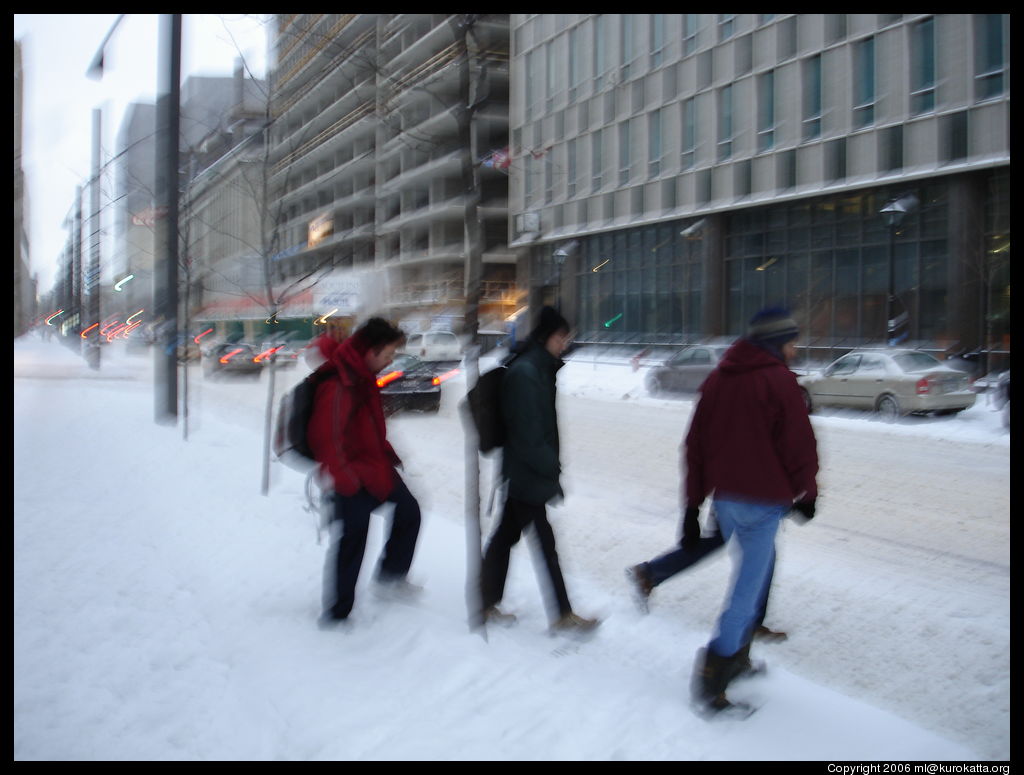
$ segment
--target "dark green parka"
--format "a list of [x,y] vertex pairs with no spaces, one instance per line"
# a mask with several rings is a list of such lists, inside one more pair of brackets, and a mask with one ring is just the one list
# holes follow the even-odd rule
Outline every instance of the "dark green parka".
[[556,413],[556,373],[564,364],[562,360],[552,355],[538,341],[531,341],[523,353],[512,361],[502,382],[501,399],[503,417],[507,431],[503,452],[502,473],[508,481],[510,497],[540,506],[563,494],[560,484],[559,436]]

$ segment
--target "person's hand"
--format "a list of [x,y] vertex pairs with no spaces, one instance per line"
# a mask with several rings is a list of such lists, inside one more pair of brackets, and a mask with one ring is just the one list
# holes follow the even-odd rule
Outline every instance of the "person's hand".
[[816,506],[816,501],[813,499],[809,500],[798,501],[793,504],[793,511],[797,512],[802,517],[802,521],[805,522],[811,520],[815,516]]
[[698,544],[701,534],[699,520],[699,507],[687,507],[684,514],[682,535],[680,545],[684,548],[692,548]]

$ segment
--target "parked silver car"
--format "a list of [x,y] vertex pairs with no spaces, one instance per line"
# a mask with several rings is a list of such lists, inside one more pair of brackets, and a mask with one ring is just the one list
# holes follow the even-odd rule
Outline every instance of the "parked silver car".
[[655,395],[666,393],[695,393],[710,373],[715,369],[729,346],[698,345],[684,348],[660,365],[651,367],[646,378],[646,386],[649,393]]
[[967,375],[946,365],[928,353],[912,350],[865,350],[852,352],[839,358],[819,373],[797,378],[802,387],[809,411],[822,406],[844,407],[877,411],[884,420],[891,421],[908,414],[935,412],[941,414],[955,413],[973,406],[976,394],[970,388]]

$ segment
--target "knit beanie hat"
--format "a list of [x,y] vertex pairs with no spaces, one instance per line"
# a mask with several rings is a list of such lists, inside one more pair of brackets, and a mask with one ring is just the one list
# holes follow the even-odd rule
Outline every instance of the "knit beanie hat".
[[530,334],[531,338],[545,345],[550,336],[559,331],[564,331],[568,332],[571,328],[567,320],[556,310],[550,306],[546,306],[541,309],[538,323]]
[[770,307],[761,310],[751,318],[747,333],[747,338],[759,344],[765,345],[774,349],[780,349],[783,345],[797,337],[799,333],[799,329],[789,310],[783,307]]

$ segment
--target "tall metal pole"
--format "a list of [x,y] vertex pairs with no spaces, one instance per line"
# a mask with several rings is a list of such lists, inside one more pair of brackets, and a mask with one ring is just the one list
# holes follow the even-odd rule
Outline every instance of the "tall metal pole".
[[894,306],[895,278],[895,258],[894,254],[896,226],[895,219],[889,225],[888,271],[889,270],[887,299],[886,300],[886,325],[884,346],[892,346],[895,335]]
[[81,340],[78,335],[82,329],[82,282],[83,278],[82,245],[82,198],[83,194],[81,186],[76,186],[74,225],[73,262],[73,284],[72,307],[69,313],[66,317],[70,324],[68,339],[74,343],[75,350],[81,351]]
[[156,125],[156,213],[167,213],[155,220],[154,294],[155,312],[162,325],[155,350],[155,418],[158,423],[176,424],[178,411],[177,366],[178,323],[178,211],[181,42],[182,19],[180,14],[163,14],[160,20],[160,49]]
[[[89,232],[91,252],[86,286],[88,293],[88,313],[85,324],[89,326],[100,321],[101,306],[100,301],[101,290],[100,275],[100,200],[101,110],[96,108],[93,113],[92,177],[90,187],[91,215]],[[98,333],[86,341],[86,358],[90,367],[99,370],[101,360],[101,351]]]
[[[460,50],[459,81],[459,104],[456,113],[461,160],[461,173],[464,201],[464,228],[466,256],[464,274],[465,304],[463,334],[469,341],[463,362],[467,388],[474,387],[479,375],[479,305],[481,296],[482,246],[479,207],[480,189],[474,126],[474,115],[483,97],[479,86],[472,88],[473,65],[475,46],[471,41],[475,15],[455,15],[450,21],[456,44]],[[474,434],[467,432],[465,436],[465,507],[467,538],[467,603],[470,627],[478,631],[483,625],[479,587],[482,544],[480,501],[480,469],[477,443]]]

